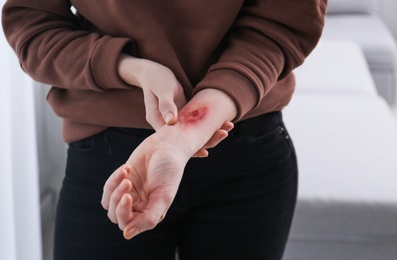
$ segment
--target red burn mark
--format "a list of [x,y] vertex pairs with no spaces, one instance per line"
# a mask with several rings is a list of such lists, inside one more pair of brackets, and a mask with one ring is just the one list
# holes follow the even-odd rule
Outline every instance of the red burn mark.
[[181,111],[179,115],[180,121],[181,123],[186,124],[194,124],[204,119],[207,113],[207,107],[200,107],[190,110],[185,110]]
[[192,115],[193,117],[197,117],[199,114],[198,110],[194,110],[193,112],[192,110]]

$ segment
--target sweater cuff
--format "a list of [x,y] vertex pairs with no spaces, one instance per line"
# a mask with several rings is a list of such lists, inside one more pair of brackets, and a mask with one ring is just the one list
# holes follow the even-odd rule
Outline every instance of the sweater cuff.
[[237,114],[233,121],[234,122],[239,120],[250,111],[259,105],[260,101],[260,94],[255,86],[252,81],[240,73],[232,69],[219,69],[210,71],[200,83],[194,88],[193,95],[204,89],[209,88],[217,89],[222,91],[228,95],[233,100],[236,105],[237,110]]
[[118,72],[118,63],[119,57],[121,53],[135,54],[135,45],[130,39],[126,38],[115,38],[108,36],[104,36],[97,44],[93,52],[90,64],[92,76],[95,82],[99,88],[104,89],[110,89],[115,88],[120,89],[127,89],[132,87],[122,80]]

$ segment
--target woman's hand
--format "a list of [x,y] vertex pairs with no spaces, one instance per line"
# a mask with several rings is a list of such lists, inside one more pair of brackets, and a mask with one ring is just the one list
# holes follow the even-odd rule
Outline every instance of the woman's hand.
[[175,196],[182,177],[184,167],[191,155],[185,153],[183,149],[180,149],[166,141],[157,138],[156,133],[143,141],[131,155],[127,162],[114,172],[105,184],[102,202],[103,207],[108,210],[108,216],[112,222],[117,223],[123,232],[125,238],[130,239],[140,233],[152,229],[163,219]]
[[[190,154],[186,150],[182,149],[156,138],[156,133],[146,139],[133,153],[127,162],[114,171],[105,184],[101,205],[108,211],[108,217],[113,223],[118,224],[120,229],[124,231],[124,236],[127,240],[144,231],[155,227],[164,217],[176,194],[182,175],[183,169],[187,161]],[[233,124],[228,121],[223,124],[222,129],[216,131],[209,141],[192,157],[205,157],[209,154],[206,149],[214,147],[227,137],[229,131],[233,128]]]
[[236,107],[233,101],[223,92],[213,89],[207,89],[199,92],[194,97],[180,112],[180,119],[173,125],[165,125],[142,142],[133,152],[127,162],[113,173],[106,182],[102,199],[102,206],[108,211],[108,215],[112,222],[117,223],[123,232],[125,238],[129,239],[142,232],[153,228],[163,219],[175,196],[181,180],[186,163],[195,153],[207,145],[220,143],[214,137],[220,128],[228,128],[229,123],[221,123],[228,122],[236,116]]
[[173,73],[170,69],[158,63],[146,59],[142,59],[123,54],[120,56],[118,70],[120,77],[127,83],[142,88],[144,96],[145,109],[146,113],[146,120],[156,131],[165,124],[173,125],[177,121],[178,111],[181,108],[186,104],[186,99],[181,85]]
[[[151,126],[157,131],[165,124],[172,125],[177,121],[178,114],[178,110],[186,104],[186,101],[182,87],[171,70],[164,66],[155,62],[149,60],[136,58],[122,53],[120,57],[118,70],[120,77],[127,83],[142,88],[144,95],[144,99],[146,115],[146,119]],[[232,122],[225,122],[221,129],[217,130],[212,137],[193,157],[203,158],[208,156],[208,149],[214,147],[220,142],[227,137],[228,133],[233,127]]]

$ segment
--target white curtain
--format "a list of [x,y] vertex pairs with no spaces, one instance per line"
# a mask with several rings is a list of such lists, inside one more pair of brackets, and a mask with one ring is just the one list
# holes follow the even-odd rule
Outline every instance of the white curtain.
[[[0,149],[0,203],[1,207],[0,220],[0,259],[9,260],[42,260],[41,243],[40,212],[38,176],[38,168],[34,106],[33,81],[22,72],[15,55],[7,43],[1,29],[0,44]],[[0,0],[1,7],[6,0]]]

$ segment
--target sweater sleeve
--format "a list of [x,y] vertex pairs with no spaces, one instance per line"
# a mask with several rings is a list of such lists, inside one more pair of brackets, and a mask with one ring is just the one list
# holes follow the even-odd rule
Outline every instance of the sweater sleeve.
[[226,48],[217,63],[211,66],[203,79],[194,89],[194,94],[205,88],[215,88],[223,91],[233,99],[238,109],[236,120],[241,119],[244,115],[258,106],[277,81],[287,76],[293,69],[302,64],[304,60],[314,48],[318,42],[323,29],[327,4],[327,0],[306,0],[302,1],[288,0],[277,0],[273,1],[259,0],[247,0],[244,4],[228,36]]
[[8,0],[2,9],[2,23],[5,36],[18,57],[23,70],[37,81],[59,87],[73,89],[84,89],[100,91],[112,88],[132,88],[120,78],[117,72],[117,64],[119,55],[125,48],[132,52],[134,45],[130,38],[118,38],[87,31],[83,29],[80,21],[71,10],[70,0],[53,0],[49,1],[33,0]]

